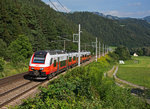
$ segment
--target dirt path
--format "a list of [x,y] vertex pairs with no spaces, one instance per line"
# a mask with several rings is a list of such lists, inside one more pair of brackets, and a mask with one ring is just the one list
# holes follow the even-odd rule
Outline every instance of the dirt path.
[[115,79],[116,80],[117,80],[132,87],[133,87],[143,90],[148,89],[148,88],[134,84],[127,81],[121,79],[116,76],[116,75],[118,71],[118,66],[117,66],[115,71],[114,72],[113,76]]
[[[117,66],[113,74],[113,76],[117,85],[121,87],[123,87],[122,83],[123,84],[125,84],[132,87],[131,90],[131,92],[132,94],[141,98],[144,100],[146,100],[147,103],[150,104],[150,97],[145,96],[145,92],[148,91],[149,91],[148,88],[134,84],[127,81],[121,79],[116,76],[116,75],[118,71],[118,66]],[[119,82],[120,83],[117,82],[118,80]]]

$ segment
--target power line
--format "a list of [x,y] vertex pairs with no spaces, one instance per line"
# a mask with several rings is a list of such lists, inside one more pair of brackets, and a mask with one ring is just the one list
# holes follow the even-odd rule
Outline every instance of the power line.
[[68,14],[70,12],[62,5],[64,4],[60,4],[62,3],[58,0],[56,1],[65,9]]
[[57,11],[59,11],[56,7],[51,0],[49,0],[50,2]]

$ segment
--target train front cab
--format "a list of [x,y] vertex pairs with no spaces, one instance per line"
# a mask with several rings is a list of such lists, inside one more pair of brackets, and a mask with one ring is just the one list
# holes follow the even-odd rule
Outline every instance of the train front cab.
[[47,58],[49,57],[47,52],[41,51],[37,52],[35,52],[32,56],[30,60],[29,67],[29,75],[32,77],[43,77],[43,78],[47,77],[47,75],[49,72],[49,66],[47,64]]

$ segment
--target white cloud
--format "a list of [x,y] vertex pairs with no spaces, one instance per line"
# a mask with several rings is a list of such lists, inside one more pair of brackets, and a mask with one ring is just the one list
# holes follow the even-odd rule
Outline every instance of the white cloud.
[[144,17],[150,15],[150,10],[146,11],[142,11],[132,12],[123,12],[115,10],[110,10],[112,11],[105,11],[101,12],[104,13],[106,15],[111,15],[121,17],[137,17],[135,18],[140,17]]
[[[54,7],[50,2],[46,3],[51,6],[50,7],[57,11],[56,9],[57,7],[58,11],[63,12],[67,12],[67,13],[71,11],[71,10],[67,8],[67,7],[63,5],[65,7],[63,7],[57,2],[51,2],[56,6]],[[55,9],[55,7],[56,7],[56,8]],[[64,10],[64,8],[65,8],[65,9]]]

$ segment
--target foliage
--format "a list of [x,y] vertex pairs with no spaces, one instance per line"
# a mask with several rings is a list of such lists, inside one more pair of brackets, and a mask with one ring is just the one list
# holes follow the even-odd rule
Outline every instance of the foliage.
[[120,46],[116,48],[115,53],[116,54],[119,56],[119,60],[126,60],[131,59],[131,58],[128,48],[123,46]]
[[17,65],[14,65],[14,63],[5,61],[4,63],[6,64],[3,64],[3,71],[1,73],[0,78],[2,78],[14,75],[20,73],[28,71],[28,67],[29,61],[30,59],[25,60],[27,61],[17,63]]
[[30,43],[28,38],[26,36],[22,35],[20,35],[16,40],[11,43],[7,50],[8,58],[10,58],[13,63],[22,62],[26,61],[24,60],[30,57],[32,53],[32,47]]
[[105,70],[106,72],[111,65],[110,63],[111,59],[108,55],[106,58],[104,56],[103,58],[98,60],[98,62],[94,62],[84,67],[79,67],[74,69],[70,71],[65,75],[61,75],[58,79],[51,81],[47,87],[40,87],[41,93],[34,98],[31,98],[27,100],[25,100],[23,104],[19,106],[15,107],[15,108],[19,109],[30,108],[40,108],[44,109],[51,108],[70,108],[74,109],[79,108],[89,108],[91,109],[96,108],[100,109],[105,108],[110,108],[114,109],[119,108],[130,108],[130,107],[138,109],[149,107],[144,104],[144,102],[132,96],[131,95],[129,90],[123,89],[115,85],[114,81],[108,78],[103,77]]
[[150,56],[150,47],[140,47],[138,48],[131,48],[130,50],[130,54],[134,55],[132,54],[136,53],[140,56]]
[[67,16],[69,19],[77,24],[79,24],[80,23],[84,29],[85,29],[93,35],[97,37],[101,40],[107,44],[114,46],[124,45],[130,48],[134,47],[149,46],[150,44],[150,24],[143,20],[138,19],[134,19],[116,20],[111,20],[89,12],[75,12],[73,13],[67,15],[69,16]]
[[0,57],[0,71],[1,73],[4,69],[4,63],[5,65],[4,59]]
[[109,54],[110,58],[111,56],[114,62],[118,62],[119,58],[118,54],[117,54],[114,52],[109,52],[108,56]]
[[[49,50],[54,49],[63,49],[63,41],[59,41],[60,39],[56,36],[59,36],[72,40],[72,34],[78,32],[78,26],[72,22],[71,22],[65,17],[65,13],[56,12],[56,11],[51,8],[49,8],[51,7],[40,0],[1,0],[0,3],[0,35],[0,39],[2,39],[8,46],[10,45],[12,41],[16,40],[18,36],[22,34],[28,37],[31,44],[32,44],[33,50],[33,51],[49,49]],[[81,39],[83,43],[86,42],[91,42],[89,41],[95,39],[91,34],[84,30],[81,31],[83,31]],[[66,41],[66,50],[70,51],[75,50],[77,50],[77,44],[76,44]],[[80,48],[83,49],[83,48],[84,47]]]
[[5,57],[6,53],[6,48],[7,46],[5,42],[1,39],[0,40],[0,57]]

